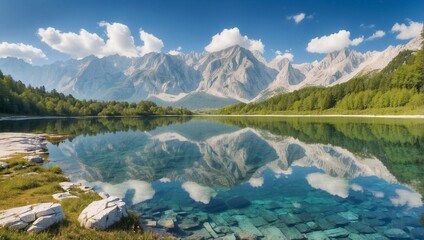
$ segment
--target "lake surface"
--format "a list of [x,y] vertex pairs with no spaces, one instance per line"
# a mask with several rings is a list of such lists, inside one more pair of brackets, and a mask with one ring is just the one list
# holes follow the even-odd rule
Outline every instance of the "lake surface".
[[130,209],[141,212],[144,224],[157,222],[165,225],[174,222],[174,228],[150,227],[156,231],[167,231],[181,237],[214,238],[226,236],[239,232],[253,234],[264,239],[324,239],[349,237],[353,239],[398,239],[402,238],[424,239],[424,230],[419,220],[424,211],[422,196],[424,189],[424,121],[409,119],[301,118],[219,117],[204,117],[182,118],[167,117],[163,118],[112,118],[0,121],[0,131],[14,131],[60,133],[73,134],[68,140],[54,145],[49,143],[50,161],[47,165],[59,165],[73,181],[82,180],[97,190],[121,197],[129,204]]

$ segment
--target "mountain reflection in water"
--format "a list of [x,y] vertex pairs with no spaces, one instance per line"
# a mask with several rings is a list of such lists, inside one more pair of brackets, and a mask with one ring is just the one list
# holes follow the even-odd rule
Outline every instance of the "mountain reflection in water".
[[[96,189],[123,198],[133,209],[143,213],[142,218],[158,221],[169,218],[174,220],[177,228],[168,230],[180,236],[200,235],[207,239],[215,234],[223,236],[245,230],[258,236],[278,238],[296,236],[312,237],[320,232],[331,238],[331,230],[339,228],[339,236],[356,235],[369,238],[388,237],[392,232],[414,238],[423,238],[424,232],[419,223],[419,215],[424,211],[422,202],[424,163],[424,122],[420,120],[386,120],[330,119],[229,117],[225,118],[194,118],[110,119],[69,120],[61,125],[74,132],[76,136],[57,145],[49,145],[51,164],[60,166],[74,180],[83,180]],[[58,123],[44,123],[33,123],[38,129]],[[213,224],[214,234],[203,223]],[[227,227],[226,231],[216,227]]]

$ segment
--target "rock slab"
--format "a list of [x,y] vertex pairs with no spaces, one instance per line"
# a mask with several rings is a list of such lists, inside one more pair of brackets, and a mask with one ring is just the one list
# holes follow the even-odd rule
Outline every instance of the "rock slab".
[[0,211],[0,227],[8,228],[10,230],[16,230],[23,229],[29,232],[39,232],[44,230],[48,228],[52,225],[60,222],[63,220],[64,216],[62,208],[60,204],[52,203],[43,203],[39,204],[35,204],[11,209]]
[[118,198],[113,196],[109,197],[109,198],[93,202],[86,207],[81,213],[78,219],[81,226],[87,228],[91,228],[103,230],[118,222],[123,218],[128,216],[125,202]]

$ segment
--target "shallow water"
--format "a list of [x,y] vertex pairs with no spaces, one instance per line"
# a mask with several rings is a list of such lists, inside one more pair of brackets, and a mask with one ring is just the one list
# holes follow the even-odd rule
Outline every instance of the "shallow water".
[[[75,181],[82,180],[96,189],[123,198],[132,209],[140,212],[144,224],[157,223],[156,231],[167,231],[181,237],[202,237],[206,239],[249,233],[265,239],[321,239],[349,237],[353,239],[405,238],[424,239],[424,230],[418,219],[424,211],[422,202],[424,163],[424,120],[346,119],[329,119],[232,117],[234,118],[163,118],[79,119],[33,120],[13,122],[0,122],[0,131],[33,131],[54,132],[74,134],[73,138],[56,145],[49,144],[50,165],[58,165]],[[173,225],[172,229],[159,225]]]

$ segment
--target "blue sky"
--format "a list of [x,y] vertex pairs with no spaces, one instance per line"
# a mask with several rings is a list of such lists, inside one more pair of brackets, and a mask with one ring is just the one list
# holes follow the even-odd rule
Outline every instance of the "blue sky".
[[[139,55],[151,51],[168,52],[181,46],[181,52],[204,51],[206,46],[211,45],[208,49],[217,50],[228,42],[244,41],[245,46],[261,50],[266,59],[271,60],[275,55],[275,51],[290,52],[295,63],[308,62],[321,58],[333,48],[328,46],[325,37],[335,33],[333,41],[362,52],[370,50],[383,50],[389,45],[405,44],[410,38],[411,26],[422,26],[423,18],[424,0],[324,0],[320,1],[304,0],[292,1],[284,0],[217,0],[213,1],[197,0],[122,1],[112,0],[105,1],[83,0],[39,0],[35,1],[21,0],[1,0],[0,7],[2,14],[0,21],[0,57],[15,55],[35,64],[42,64],[72,58],[79,58],[91,53],[102,56],[123,52],[128,56]],[[128,29],[135,42],[130,46],[116,46],[116,44],[128,44],[118,39],[107,43],[109,36]],[[88,40],[84,37],[72,39],[71,35],[62,35],[66,33],[74,33],[79,36],[81,28],[86,30]],[[224,33],[211,44],[212,36],[222,33],[224,29],[232,30]],[[379,30],[384,31],[384,37],[381,31],[374,40],[366,40]],[[148,46],[139,38],[143,31]],[[247,36],[245,40],[237,37],[237,31],[243,36]],[[391,31],[398,22],[398,31]],[[319,38],[309,47],[313,38]],[[86,46],[81,51],[77,46]],[[298,22],[292,17],[297,15]]]

